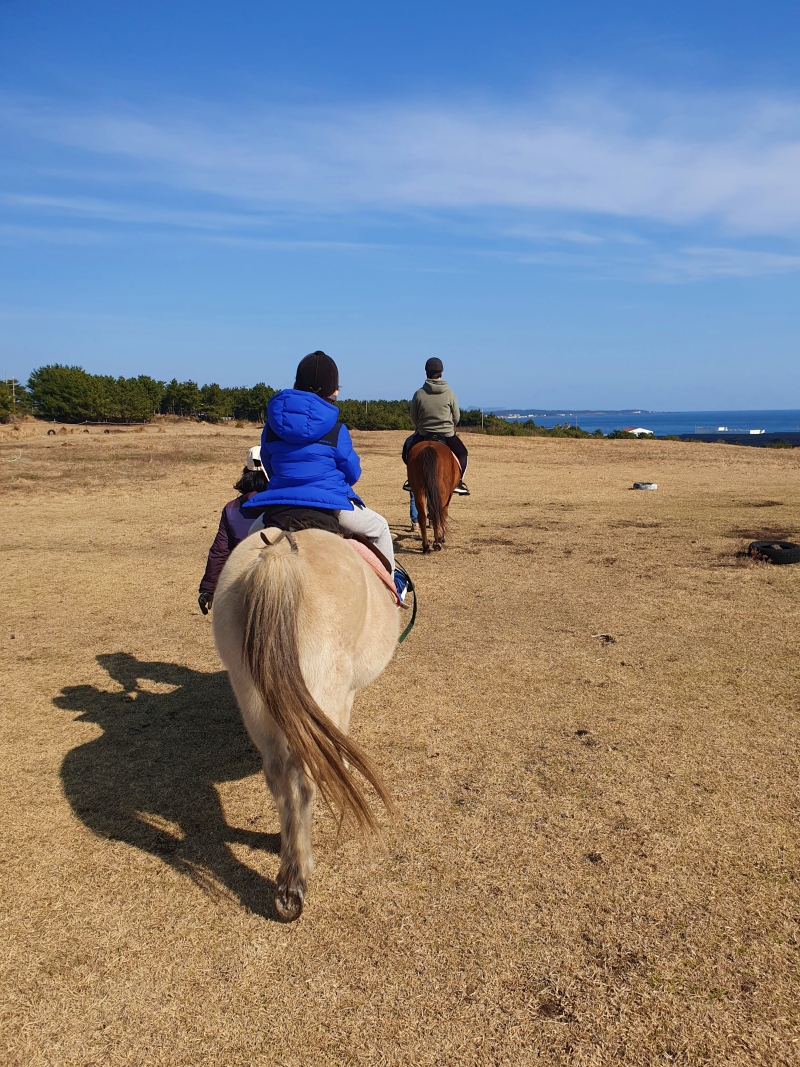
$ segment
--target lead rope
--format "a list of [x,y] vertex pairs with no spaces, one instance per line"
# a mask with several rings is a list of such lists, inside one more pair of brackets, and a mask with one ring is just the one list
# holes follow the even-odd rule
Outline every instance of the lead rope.
[[407,588],[413,595],[414,600],[413,605],[411,619],[403,631],[398,640],[398,644],[402,643],[411,631],[415,623],[417,611],[418,602],[414,584],[409,574],[401,564],[395,563],[395,569],[400,571],[407,580]]

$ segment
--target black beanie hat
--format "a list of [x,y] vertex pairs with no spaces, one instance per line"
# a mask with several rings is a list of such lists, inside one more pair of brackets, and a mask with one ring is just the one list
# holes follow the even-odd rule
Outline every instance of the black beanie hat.
[[438,374],[442,374],[443,370],[443,362],[437,357],[432,357],[426,361],[425,367],[426,377],[431,378]]
[[339,387],[339,378],[337,366],[333,359],[322,351],[318,350],[304,357],[298,365],[294,389],[314,393],[324,398],[330,397]]

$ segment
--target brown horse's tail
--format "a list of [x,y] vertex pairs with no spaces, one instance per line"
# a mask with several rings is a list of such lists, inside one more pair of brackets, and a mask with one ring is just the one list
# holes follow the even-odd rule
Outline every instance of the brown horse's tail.
[[426,513],[436,531],[445,536],[447,532],[447,521],[439,481],[439,470],[437,448],[430,446],[421,450],[421,471],[426,500]]
[[343,820],[350,814],[362,833],[370,831],[380,838],[380,829],[368,803],[345,764],[345,760],[369,782],[389,810],[393,806],[378,772],[366,754],[331,722],[310,694],[300,668],[298,648],[298,617],[302,602],[304,561],[291,538],[285,538],[263,548],[257,562],[243,578],[245,625],[243,657],[267,712],[285,735],[290,752],[303,764],[326,802]]

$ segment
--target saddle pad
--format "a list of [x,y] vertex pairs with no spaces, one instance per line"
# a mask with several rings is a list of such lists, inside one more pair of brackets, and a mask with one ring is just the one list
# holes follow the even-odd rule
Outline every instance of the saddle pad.
[[375,554],[368,548],[357,540],[348,538],[346,541],[353,549],[368,565],[372,569],[391,592],[398,606],[404,606],[398,597],[396,588],[392,577],[387,571]]
[[[359,555],[378,576],[386,587],[390,590],[397,605],[404,608],[408,606],[400,600],[392,577],[372,550],[354,538],[345,538],[345,543],[351,546],[354,551]],[[266,529],[277,534],[282,532],[279,527],[270,527]],[[258,531],[251,528],[251,533]]]

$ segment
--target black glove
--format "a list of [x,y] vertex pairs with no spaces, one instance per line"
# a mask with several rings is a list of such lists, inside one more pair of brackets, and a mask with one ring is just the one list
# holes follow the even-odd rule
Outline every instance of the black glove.
[[206,592],[201,592],[198,598],[198,604],[203,615],[207,615],[212,605],[214,595],[213,591],[204,591]]

